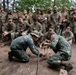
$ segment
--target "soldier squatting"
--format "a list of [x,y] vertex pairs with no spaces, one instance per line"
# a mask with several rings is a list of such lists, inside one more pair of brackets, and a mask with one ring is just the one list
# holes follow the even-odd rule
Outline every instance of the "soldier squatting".
[[[44,46],[50,47],[55,53],[54,55],[47,58],[47,62],[51,67],[55,67],[64,66],[64,70],[65,68],[68,72],[69,71],[73,68],[71,64],[66,62],[69,61],[72,55],[72,51],[71,47],[72,43],[73,40],[76,44],[76,9],[75,7],[70,9],[67,13],[66,8],[66,7],[67,6],[63,5],[61,11],[58,11],[57,5],[56,7],[55,5],[53,9],[49,7],[48,10],[49,11],[45,14],[43,9],[39,8],[35,11],[37,12],[33,14],[30,9],[26,10],[25,8],[23,12],[22,13],[18,7],[16,10],[16,12],[13,12],[11,9],[9,12],[5,12],[3,8],[4,7],[0,7],[0,34],[2,43],[1,46],[2,47],[6,44],[9,39],[11,43],[10,48],[10,52],[8,54],[8,59],[11,61],[15,60],[14,59],[14,57],[20,62],[24,63],[29,62],[29,58],[30,58],[28,54],[26,54],[26,51],[28,47],[29,47],[33,54],[38,55],[40,56],[38,57],[45,57],[46,55],[46,53],[41,53],[37,46],[40,46],[40,42]],[[42,43],[44,40],[45,42],[46,43]]]

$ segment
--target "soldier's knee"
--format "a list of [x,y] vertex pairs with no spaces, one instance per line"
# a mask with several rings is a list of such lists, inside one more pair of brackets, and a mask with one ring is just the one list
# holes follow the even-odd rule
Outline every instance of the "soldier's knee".
[[29,58],[25,59],[20,60],[22,61],[20,62],[25,63],[29,62]]
[[15,33],[11,33],[11,38],[14,39],[15,37]]
[[22,57],[21,55],[22,62],[27,63],[25,62],[29,62],[29,56],[27,55],[23,55]]
[[48,58],[47,62],[50,66],[51,65],[53,60],[50,58]]

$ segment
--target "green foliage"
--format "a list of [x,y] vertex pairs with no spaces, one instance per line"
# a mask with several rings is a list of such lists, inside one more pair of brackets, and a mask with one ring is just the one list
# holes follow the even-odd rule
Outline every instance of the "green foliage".
[[[28,9],[28,7],[31,7],[31,9],[34,5],[35,9],[39,7],[40,8],[44,8],[46,11],[48,8],[49,7],[53,7],[54,3],[54,1],[52,0],[20,0],[16,2],[16,6],[18,3],[18,7],[19,7],[23,10],[24,9]],[[57,5],[60,11],[62,5],[66,5],[68,10],[72,4],[73,3],[69,2],[69,0],[55,0],[56,2],[56,7]]]

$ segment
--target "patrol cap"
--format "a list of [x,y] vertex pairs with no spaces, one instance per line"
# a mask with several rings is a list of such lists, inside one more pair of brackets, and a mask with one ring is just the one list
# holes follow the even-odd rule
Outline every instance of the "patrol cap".
[[16,7],[16,10],[20,10],[21,8],[20,7]]
[[38,7],[37,10],[41,10],[42,9]]
[[45,19],[44,17],[42,21],[47,21],[47,20],[46,16]]
[[45,36],[43,34],[43,33],[39,32],[39,37]]
[[73,7],[74,10],[76,10],[76,7]]
[[72,28],[68,26],[66,29],[70,29]]
[[54,30],[54,27],[52,25],[49,29],[49,31]]
[[28,10],[32,9],[30,8],[32,7],[28,7]]
[[48,7],[48,10],[52,10],[52,8],[50,7]]
[[70,10],[76,10],[76,7],[72,6],[71,5]]
[[8,20],[9,22],[13,21],[10,17]]
[[36,30],[32,32],[29,34],[36,36],[38,39],[39,37],[39,32]]
[[8,14],[9,13],[13,12],[13,10],[8,10]]
[[57,6],[54,6],[53,10],[58,10]]
[[41,11],[44,11],[44,8],[41,8]]
[[32,19],[34,20],[32,21],[38,21],[38,18],[36,17]]

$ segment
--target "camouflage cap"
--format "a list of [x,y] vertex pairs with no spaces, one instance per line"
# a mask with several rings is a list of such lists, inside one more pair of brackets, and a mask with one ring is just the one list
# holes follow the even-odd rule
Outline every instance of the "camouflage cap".
[[38,8],[35,9],[40,10],[42,9],[38,7]]
[[57,6],[54,6],[53,10],[58,10]]
[[8,10],[9,13],[14,11],[12,10]]
[[16,10],[20,10],[21,8],[20,7],[16,7]]
[[76,7],[72,6],[71,5],[70,10],[76,10]]
[[74,10],[76,10],[76,7],[73,7]]
[[50,7],[48,7],[48,10],[52,10],[52,8]]
[[47,17],[43,18],[42,22],[43,21],[47,21]]
[[13,21],[12,18],[9,18],[8,21]]
[[66,29],[70,29],[72,28],[68,26]]
[[41,37],[39,35],[39,32],[36,30],[32,32],[29,34],[36,36],[37,38]]
[[49,31],[52,30],[54,30],[54,27],[52,25],[49,29]]
[[44,8],[41,8],[42,11],[44,11]]

